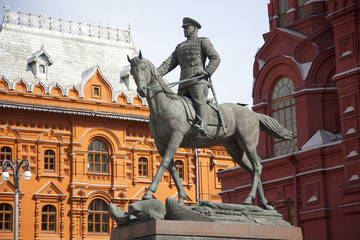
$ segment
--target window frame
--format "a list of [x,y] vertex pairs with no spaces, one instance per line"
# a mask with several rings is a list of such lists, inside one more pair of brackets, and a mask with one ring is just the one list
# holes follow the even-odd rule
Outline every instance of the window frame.
[[[109,158],[110,154],[109,153],[109,149],[106,143],[103,141],[99,139],[95,139],[90,142],[88,146],[87,161],[88,165],[87,169],[87,173],[104,174],[109,174]],[[99,150],[96,150],[95,142],[99,142]],[[95,170],[97,165],[98,165],[99,170]],[[105,147],[105,151],[101,151],[103,147]],[[104,167],[106,168],[106,171],[103,171]],[[107,161],[104,161],[104,157],[105,159]],[[98,163],[97,161],[98,158]]]
[[291,199],[287,199],[287,212],[288,222],[293,226],[297,226],[296,208],[295,204],[295,201],[292,197]]
[[[56,207],[50,204],[49,204],[42,206],[41,217],[41,232],[44,233],[56,233],[57,229],[57,225],[56,227],[57,221],[57,211]],[[54,220],[52,223],[50,220],[50,216],[54,216]],[[54,228],[53,230],[50,230],[50,224],[52,224]],[[45,222],[46,226],[46,228],[48,228],[44,230],[43,228],[43,225]],[[44,213],[44,208],[47,207],[48,207],[47,211],[45,212]],[[44,215],[46,217],[46,221],[44,222]],[[54,210],[55,211],[50,211],[50,210]]]
[[297,14],[298,12],[297,16],[298,20],[305,18],[305,5],[308,0],[297,0]]
[[39,69],[39,73],[41,74],[45,74],[46,72],[46,68],[45,64],[39,64],[38,69]]
[[96,84],[92,85],[91,92],[92,99],[93,98],[100,99],[102,96],[101,92],[102,93],[101,85],[94,85]]
[[279,14],[280,26],[286,25],[288,23],[287,20],[287,11],[289,10],[288,8],[289,4],[288,6],[288,0],[279,0]]
[[[55,172],[56,170],[56,154],[54,150],[50,149],[46,149],[44,152],[44,172]],[[52,155],[48,153],[48,155],[47,152],[51,152],[53,153]],[[49,163],[48,161],[52,159],[53,161],[51,164],[51,160]],[[53,168],[50,168],[50,166],[53,166]],[[49,166],[48,168],[46,167],[47,165]]]
[[[296,109],[295,100],[292,96],[294,85],[293,81],[287,76],[281,76],[276,82],[276,83],[272,89],[271,96],[271,105],[272,117],[278,121],[282,126],[293,132],[293,136],[291,141],[289,140],[273,139],[272,147],[274,156],[279,156],[297,151],[298,146],[297,143],[297,128]],[[286,86],[289,94],[283,96],[279,96],[279,95],[283,95],[279,92]],[[274,97],[276,91],[278,92],[278,96],[275,97]],[[282,144],[284,146],[285,144],[289,146],[281,147]],[[289,118],[287,118],[287,114],[289,114]],[[288,106],[285,105],[289,102]],[[285,84],[284,81],[288,81]]]
[[[94,234],[109,235],[110,231],[110,221],[109,214],[107,208],[107,203],[103,199],[97,198],[91,201],[88,207],[87,224],[87,233],[90,234]],[[101,206],[100,209],[96,209],[97,205],[96,206],[96,201],[99,201],[100,203],[99,205]],[[104,223],[106,223],[107,227],[107,231],[102,231]],[[95,231],[96,229],[96,224],[100,224],[99,227],[100,231]],[[103,222],[103,216],[106,215],[106,222]],[[89,228],[90,224],[94,224],[91,227],[93,231],[90,231]],[[96,221],[97,216],[95,215],[99,215],[99,217],[100,221]],[[89,219],[93,220],[90,223]]]
[[[13,211],[13,207],[11,204],[3,202],[4,203],[0,203],[0,216],[1,214],[2,218],[0,218],[0,232],[12,232],[13,230],[13,215],[14,215]],[[4,227],[6,223],[9,223],[10,227],[8,229],[4,228]],[[6,221],[6,215],[10,216],[10,220],[8,221]],[[10,210],[3,208],[4,205],[4,207],[9,206],[10,208]]]
[[[181,160],[176,160],[175,162],[175,166],[179,175],[180,178],[183,182],[185,178],[185,171],[184,162]],[[180,162],[182,164],[176,164]],[[181,172],[180,170],[181,168]]]
[[[149,176],[149,161],[148,159],[144,157],[140,157],[138,160],[138,176],[142,178],[148,178]],[[145,175],[144,173],[145,171]]]
[[[3,160],[8,160],[12,162],[12,148],[8,146],[2,146],[0,149],[0,167],[2,167],[2,164]],[[10,150],[9,152],[5,151],[2,151],[5,149]]]

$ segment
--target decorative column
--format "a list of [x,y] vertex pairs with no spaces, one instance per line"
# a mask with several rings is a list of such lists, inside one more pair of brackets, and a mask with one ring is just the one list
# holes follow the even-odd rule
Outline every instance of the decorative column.
[[86,232],[87,226],[86,228],[87,209],[85,212],[85,201],[82,201],[81,204],[82,209],[81,213],[81,217],[82,233],[82,239],[85,239],[86,238],[86,234],[87,230]]
[[75,204],[73,198],[71,201],[71,228],[70,239],[73,240],[75,239],[75,212],[74,214]]
[[38,199],[36,199],[35,206],[35,234],[34,238],[35,240],[39,238],[40,230],[40,203]]
[[63,150],[63,146],[60,142],[59,147],[59,178],[61,183],[64,178],[64,161],[63,157],[64,158]]
[[65,221],[64,217],[65,213],[65,210],[64,206],[65,206],[64,202],[65,198],[61,198],[60,209],[60,238],[61,240],[64,239],[65,229],[64,230]]

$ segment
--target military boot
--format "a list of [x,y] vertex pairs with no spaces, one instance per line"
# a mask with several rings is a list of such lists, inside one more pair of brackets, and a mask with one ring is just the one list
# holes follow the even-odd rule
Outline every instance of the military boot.
[[194,124],[194,127],[197,128],[197,129],[202,136],[208,136],[209,134],[207,130],[207,126],[204,120],[205,114],[206,113],[204,108],[206,108],[206,105],[203,104],[196,107],[197,117],[198,121]]

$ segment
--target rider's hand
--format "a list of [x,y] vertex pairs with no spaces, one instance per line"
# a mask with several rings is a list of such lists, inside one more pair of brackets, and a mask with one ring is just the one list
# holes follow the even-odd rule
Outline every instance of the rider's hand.
[[210,77],[210,74],[204,70],[200,71],[195,75],[200,76]]

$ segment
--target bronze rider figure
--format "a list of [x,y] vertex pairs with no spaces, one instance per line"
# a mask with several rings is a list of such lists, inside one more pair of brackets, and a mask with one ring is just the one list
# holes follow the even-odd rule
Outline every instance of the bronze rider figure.
[[[205,111],[209,85],[208,79],[216,70],[220,63],[220,57],[219,55],[208,38],[202,37],[198,37],[198,30],[202,27],[196,20],[185,17],[183,20],[183,25],[184,35],[187,39],[187,40],[177,45],[175,50],[157,69],[162,77],[171,71],[179,65],[181,69],[180,77],[180,81],[197,76],[200,77],[193,80],[184,82],[179,84],[178,91],[178,96],[185,96],[189,97],[193,100],[198,120],[194,126],[197,128],[202,135],[207,135],[205,117],[207,116]],[[209,61],[205,67],[205,63],[208,58]]]

